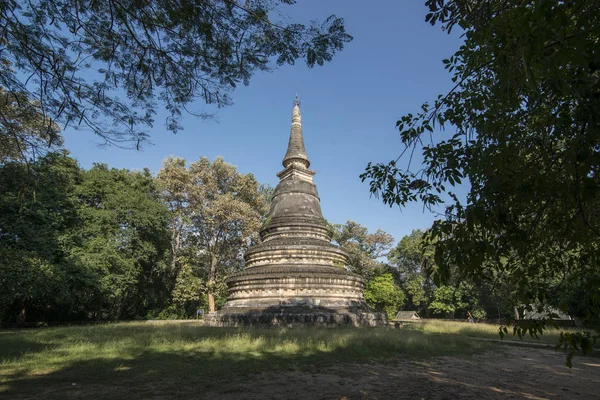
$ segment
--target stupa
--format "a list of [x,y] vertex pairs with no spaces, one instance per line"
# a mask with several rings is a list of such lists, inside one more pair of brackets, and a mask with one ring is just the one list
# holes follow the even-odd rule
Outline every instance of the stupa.
[[244,256],[246,269],[228,278],[228,301],[219,312],[207,315],[206,324],[214,326],[271,325],[280,326],[311,325],[326,326],[350,325],[355,326],[374,326],[386,324],[385,315],[371,311],[363,299],[363,278],[347,270],[348,256],[340,247],[331,243],[327,223],[322,214],[317,188],[313,180],[315,172],[309,169],[310,162],[306,153],[303,136],[299,101],[296,97],[293,107],[291,129],[288,147],[283,162],[284,169],[277,174],[280,181],[274,192],[268,218],[260,231],[261,242],[248,250]]

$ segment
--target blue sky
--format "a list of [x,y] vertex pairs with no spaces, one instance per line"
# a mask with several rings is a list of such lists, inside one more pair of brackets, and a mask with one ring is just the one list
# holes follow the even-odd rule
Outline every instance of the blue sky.
[[[97,140],[90,132],[65,130],[66,147],[84,168],[90,168],[93,162],[102,162],[116,168],[140,169],[147,167],[156,174],[164,158],[173,155],[193,161],[204,155],[210,159],[220,156],[244,173],[252,172],[260,182],[275,186],[278,182],[275,174],[282,169],[281,163],[288,141],[294,95],[298,93],[300,99],[305,142],[320,196],[324,217],[334,224],[352,220],[366,226],[371,231],[381,228],[399,240],[414,229],[429,227],[435,218],[418,203],[402,209],[388,207],[370,196],[368,182],[362,183],[359,177],[369,161],[386,162],[397,157],[403,149],[394,123],[404,114],[418,111],[424,101],[432,101],[451,87],[451,77],[444,69],[441,60],[453,54],[461,44],[458,34],[449,35],[423,21],[427,12],[423,0],[385,1],[374,2],[306,0],[292,6],[281,6],[294,22],[306,23],[315,19],[322,20],[332,13],[345,18],[347,31],[355,38],[331,62],[322,67],[308,68],[302,63],[279,68],[272,72],[255,74],[248,87],[239,86],[233,94],[234,105],[217,111],[214,120],[203,121],[187,114],[183,120],[184,130],[175,135],[165,129],[164,118],[157,118],[155,125],[149,132],[153,143],[140,151],[98,147]],[[199,102],[190,109],[211,111]]]

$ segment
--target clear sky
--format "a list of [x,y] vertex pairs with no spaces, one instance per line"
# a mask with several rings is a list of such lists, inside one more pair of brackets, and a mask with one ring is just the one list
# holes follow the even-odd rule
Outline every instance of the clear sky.
[[[366,226],[371,231],[381,228],[399,240],[414,229],[429,227],[435,218],[418,203],[401,210],[397,207],[391,209],[370,196],[368,182],[362,183],[359,178],[369,161],[386,162],[397,157],[403,149],[394,123],[404,114],[418,111],[422,102],[431,101],[451,87],[451,77],[443,67],[442,60],[452,55],[461,44],[458,34],[449,35],[423,21],[427,12],[423,0],[382,1],[364,2],[353,0],[302,0],[297,5],[281,7],[294,21],[306,23],[314,19],[323,20],[332,13],[345,18],[347,31],[355,38],[324,67],[307,68],[303,63],[279,68],[269,73],[256,73],[248,87],[239,86],[233,94],[234,105],[218,111],[214,120],[203,121],[187,114],[183,121],[184,130],[175,135],[167,131],[163,119],[159,116],[150,132],[152,143],[140,151],[98,147],[96,138],[89,132],[69,130],[65,132],[66,147],[84,168],[90,168],[93,162],[107,163],[110,167],[138,170],[147,167],[155,174],[160,168],[163,159],[172,155],[193,161],[204,155],[210,159],[220,156],[243,172],[252,172],[260,182],[274,186],[279,182],[275,174],[282,169],[281,161],[285,153],[289,134],[294,96],[297,92],[300,99],[305,143],[319,192],[324,217],[333,224],[352,220]],[[207,110],[200,102],[190,109]]]

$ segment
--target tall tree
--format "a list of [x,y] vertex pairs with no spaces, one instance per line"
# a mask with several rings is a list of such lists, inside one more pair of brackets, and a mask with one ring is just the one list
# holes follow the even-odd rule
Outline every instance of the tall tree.
[[66,152],[48,154],[27,165],[17,162],[9,162],[0,166],[0,322],[15,322],[22,323],[28,320],[44,319],[48,316],[57,317],[68,313],[77,301],[71,288],[87,286],[87,277],[72,272],[76,266],[68,257],[68,246],[71,229],[78,224],[77,211],[76,185],[81,179],[81,171],[75,160],[67,156]]
[[[259,228],[267,211],[267,201],[262,189],[252,174],[240,174],[235,167],[218,158],[212,162],[203,157],[186,169],[184,159],[167,159],[158,175],[161,189],[171,208],[172,254],[178,258],[177,265],[179,273],[190,277],[184,280],[178,278],[174,294],[179,302],[198,299],[194,291],[201,287],[207,292],[209,312],[214,312],[216,308],[215,296],[224,288],[223,281],[231,273],[241,268],[243,264],[243,250],[257,238]],[[188,285],[194,286],[195,290],[189,290]],[[201,278],[204,284],[196,278]]]
[[388,257],[389,264],[394,267],[400,283],[407,295],[407,306],[422,312],[426,311],[430,302],[435,288],[429,274],[433,267],[433,248],[430,246],[424,246],[422,241],[424,232],[418,229],[412,231],[410,235],[404,236],[394,248],[390,250]]
[[[457,27],[463,30],[464,43],[454,55],[443,61],[455,82],[454,88],[430,105],[425,103],[418,115],[407,114],[397,122],[402,141],[407,148],[406,157],[422,144],[424,163],[415,170],[405,169],[395,160],[387,164],[370,164],[361,178],[370,180],[371,192],[380,195],[385,203],[403,205],[418,199],[430,207],[442,204],[444,194],[449,195],[445,219],[436,222],[428,235],[435,238],[437,277],[447,279],[450,265],[456,265],[460,274],[492,280],[503,279],[517,289],[515,295],[523,304],[533,304],[535,299],[549,303],[556,284],[578,275],[595,277],[584,283],[590,296],[588,322],[597,324],[600,319],[600,221],[600,103],[600,17],[597,2],[582,0],[489,0],[476,2],[468,0],[428,0],[429,13],[426,19],[432,24],[440,24],[448,32]],[[451,188],[464,179],[471,185],[466,202],[454,196]],[[439,137],[436,126],[451,130],[451,138]],[[522,324],[523,329],[536,333],[538,326]],[[582,344],[583,336],[573,337]]]
[[176,277],[180,268],[179,260],[191,219],[192,209],[190,206],[190,198],[193,182],[190,172],[186,167],[185,159],[169,157],[163,162],[163,166],[157,175],[156,182],[160,192],[161,199],[168,207],[170,211],[171,261],[171,273]]
[[96,164],[89,170],[84,172],[82,182],[76,189],[80,205],[78,213],[81,224],[73,231],[74,243],[70,250],[85,270],[96,277],[98,284],[90,294],[91,300],[90,308],[96,319],[125,319],[143,316],[151,309],[163,306],[169,295],[169,277],[165,268],[168,261],[168,210],[159,198],[153,178],[149,171],[134,172],[124,169],[110,169],[104,164]]
[[264,196],[259,192],[259,185],[252,174],[239,174],[235,167],[218,158],[211,163],[207,158],[201,158],[189,167],[195,183],[192,199],[194,210],[192,218],[192,227],[194,242],[199,254],[204,259],[207,273],[207,289],[209,312],[215,312],[215,298],[216,286],[219,273],[226,274],[241,269],[243,250],[250,245],[251,240],[256,240],[267,206]]
[[238,83],[248,84],[256,70],[270,70],[276,65],[293,64],[301,58],[310,67],[328,62],[352,37],[346,33],[343,20],[333,15],[321,23],[314,22],[309,27],[296,23],[287,23],[275,18],[283,13],[282,5],[292,5],[295,0],[256,0],[241,2],[233,0],[171,0],[151,1],[117,0],[95,1],[69,0],[37,0],[27,1],[7,0],[0,3],[0,86],[15,98],[24,94],[28,100],[36,102],[50,120],[62,126],[85,127],[110,143],[139,145],[146,138],[145,127],[152,125],[159,106],[163,105],[168,114],[167,128],[174,131],[180,128],[179,118],[184,111],[201,116],[206,114],[189,110],[191,103],[198,100],[221,107],[231,103],[230,94]]
[[167,266],[169,258],[168,209],[160,200],[152,177],[148,170],[140,172],[112,169],[100,163],[86,172],[65,151],[49,153],[26,164],[14,161],[0,165],[0,323],[96,319],[100,320],[145,317],[150,310],[163,308],[170,299],[172,283]]

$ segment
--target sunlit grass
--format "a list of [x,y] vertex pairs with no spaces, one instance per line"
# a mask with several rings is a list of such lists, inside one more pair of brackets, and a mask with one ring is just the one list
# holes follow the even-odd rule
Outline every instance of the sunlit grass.
[[[10,398],[81,398],[85,392],[92,398],[127,398],[134,387],[137,398],[152,397],[159,393],[168,397],[178,392],[182,397],[194,396],[198,384],[204,388],[225,384],[230,380],[256,372],[307,369],[316,371],[321,368],[336,365],[345,365],[351,368],[353,364],[373,361],[391,363],[407,359],[427,362],[428,357],[449,356],[468,356],[490,348],[501,349],[495,342],[477,340],[477,338],[498,339],[498,326],[490,324],[423,320],[417,323],[407,324],[400,329],[383,328],[365,329],[272,328],[268,329],[244,328],[207,328],[195,321],[159,321],[135,322],[69,327],[0,331],[0,396],[6,395]],[[556,344],[560,331],[549,331],[541,338],[544,343]],[[508,340],[518,339],[509,335]]]
[[132,385],[162,382],[161,385],[178,385],[201,376],[205,379],[223,379],[237,375],[276,369],[312,368],[336,364],[450,355],[468,355],[490,347],[489,343],[474,341],[463,335],[455,334],[441,336],[428,329],[412,330],[380,328],[376,329],[347,329],[283,328],[259,329],[209,328],[194,322],[136,322],[87,326],[0,331],[0,386],[10,391],[35,391],[37,386],[47,388],[55,384],[67,384],[71,381],[93,383],[110,382],[114,385]]
[[[454,335],[459,334],[467,337],[491,339],[500,339],[499,332],[499,324],[475,323],[460,322],[456,321],[432,320],[422,320],[418,322],[407,324],[405,329],[420,332],[444,335]],[[542,335],[536,338],[526,335],[521,339],[516,335],[513,335],[513,331],[509,328],[509,334],[504,336],[504,340],[509,341],[517,341],[522,340],[526,342],[557,345],[561,332],[570,331],[574,331],[574,329],[562,328],[550,328],[544,331]]]
[[[254,372],[305,369],[316,370],[333,365],[345,365],[352,369],[352,364],[375,361],[389,363],[409,359],[427,362],[427,358],[442,356],[467,356],[491,348],[501,351],[501,347],[494,342],[477,340],[477,338],[498,339],[498,325],[460,322],[423,320],[416,323],[403,325],[401,329],[383,328],[366,329],[344,328],[331,329],[305,328],[272,328],[268,329],[246,328],[207,328],[195,321],[148,321],[69,327],[0,331],[0,396],[6,395],[10,398],[81,398],[82,393],[89,393],[92,398],[126,398],[134,386],[137,398],[154,397],[158,392],[168,396],[179,392],[183,397],[196,395],[190,391],[200,382],[202,387],[208,388]],[[543,343],[556,343],[560,331],[548,331],[542,338]],[[507,340],[519,340],[510,335]]]

